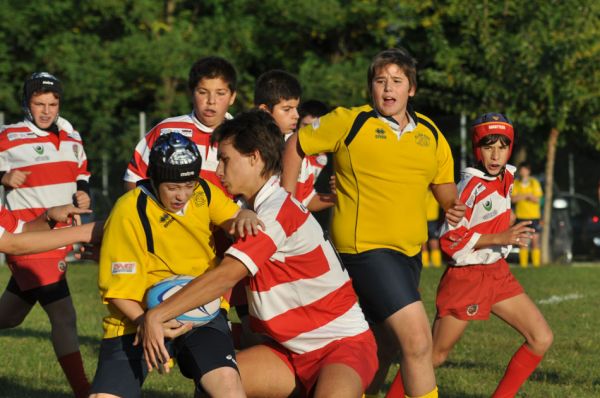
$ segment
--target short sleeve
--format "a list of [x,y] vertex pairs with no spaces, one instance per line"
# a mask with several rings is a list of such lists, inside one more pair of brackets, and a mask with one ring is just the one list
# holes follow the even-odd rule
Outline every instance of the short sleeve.
[[298,137],[303,152],[308,155],[315,155],[324,152],[336,152],[346,136],[357,113],[346,108],[338,107],[332,112],[317,119],[310,125],[308,125],[299,130]]
[[240,210],[239,206],[220,189],[210,182],[205,180],[210,190],[211,197],[209,207],[209,213],[211,222],[216,225],[220,225],[233,217]]
[[437,184],[454,183],[454,163],[452,153],[449,145],[447,141],[443,135],[439,133],[438,138],[437,154],[436,152],[438,168],[437,172],[432,182],[433,184]]

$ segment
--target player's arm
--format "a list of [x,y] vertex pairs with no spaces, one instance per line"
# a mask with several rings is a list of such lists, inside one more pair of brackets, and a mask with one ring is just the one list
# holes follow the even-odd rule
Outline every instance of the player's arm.
[[312,212],[324,210],[332,207],[336,204],[337,196],[332,193],[316,193],[311,199],[307,206],[307,209]]
[[430,185],[432,193],[437,201],[444,210],[446,214],[446,219],[450,225],[454,226],[458,224],[465,214],[466,207],[459,199],[456,184],[452,182],[453,183],[435,184]]
[[300,146],[297,133],[293,133],[288,139],[286,143],[283,158],[283,169],[281,177],[281,186],[287,191],[293,194],[295,193],[296,185],[301,168],[302,162],[305,156],[304,152]]
[[169,355],[164,344],[164,333],[162,324],[167,321],[173,319],[187,311],[207,303],[221,296],[231,289],[242,279],[248,275],[248,270],[242,262],[230,256],[226,256],[219,266],[204,274],[197,277],[191,282],[159,305],[148,311],[140,322],[140,328],[137,333],[143,340],[144,352],[148,369],[157,368],[161,365],[168,371],[168,365]]
[[[89,223],[81,226],[54,230],[27,232],[17,234],[13,234],[6,232],[0,237],[0,252],[12,255],[18,255],[38,253],[51,250],[78,242],[87,243],[95,241],[99,241],[102,233],[102,224]],[[49,228],[46,223],[46,228]]]
[[474,244],[474,249],[483,248],[493,246],[510,245],[527,246],[532,234],[536,232],[534,229],[529,227],[532,221],[523,221],[511,227],[505,231],[498,233],[481,234],[478,241]]
[[263,231],[265,229],[265,225],[258,217],[254,211],[247,209],[240,209],[233,217],[227,220],[220,225],[222,229],[237,238],[239,237],[244,238],[246,234],[257,235],[260,227]]
[[48,209],[41,215],[35,219],[23,225],[23,232],[40,231],[46,231],[52,229],[56,223],[70,223],[74,215],[78,215],[91,213],[91,210],[78,208],[71,204],[66,204],[68,205],[56,206]]

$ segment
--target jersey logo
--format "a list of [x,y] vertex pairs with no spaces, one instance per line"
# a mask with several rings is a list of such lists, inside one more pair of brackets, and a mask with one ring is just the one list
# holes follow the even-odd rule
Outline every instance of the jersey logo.
[[57,265],[59,271],[61,272],[65,272],[67,268],[67,263],[65,261],[61,260],[60,260]]
[[206,205],[207,203],[206,197],[204,193],[202,192],[198,192],[198,191],[194,193],[193,198],[193,199],[195,206],[200,207],[202,207]]
[[164,213],[160,218],[160,223],[164,224],[163,225],[163,227],[167,228],[174,220],[174,219],[170,214],[166,213]]
[[74,155],[77,160],[79,160],[79,146],[77,144],[73,144],[72,148],[73,150]]
[[35,133],[27,132],[18,132],[14,133],[8,133],[7,136],[8,140],[11,141],[21,139],[32,139],[37,137]]
[[160,131],[160,135],[168,134],[176,132],[181,134],[186,137],[192,137],[193,133],[194,132],[190,129],[170,128],[162,128]]
[[377,128],[375,131],[375,139],[387,139],[387,137],[385,133],[385,130],[381,128]]
[[430,138],[424,134],[419,132],[420,133],[416,133],[414,137],[415,139],[416,144],[420,146],[427,147],[430,145]]
[[41,145],[35,145],[33,148],[37,154],[42,155],[44,152],[44,147]]
[[114,262],[112,263],[111,264],[111,271],[113,275],[124,274],[135,274],[136,272],[136,263],[134,262]]
[[472,304],[468,306],[466,310],[466,314],[469,316],[473,316],[477,314],[478,310],[478,304]]
[[483,206],[486,211],[490,211],[492,208],[492,201],[490,200],[488,200],[483,203]]

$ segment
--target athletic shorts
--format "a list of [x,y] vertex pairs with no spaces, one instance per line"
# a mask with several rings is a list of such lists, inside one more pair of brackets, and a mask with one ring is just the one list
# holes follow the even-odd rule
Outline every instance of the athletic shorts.
[[66,279],[62,279],[58,282],[24,291],[20,289],[14,277],[11,277],[6,288],[6,290],[14,294],[31,305],[32,306],[39,301],[40,305],[45,306],[66,297],[70,296],[70,292],[67,283]]
[[359,298],[359,301],[368,322],[373,323],[380,323],[399,310],[421,299],[418,289],[422,267],[421,254],[411,257],[390,249],[376,249],[357,254],[339,254],[352,280],[353,286]]
[[461,320],[488,320],[492,306],[497,303],[520,294],[524,292],[523,288],[509,270],[509,266],[505,260],[501,260],[493,264],[465,266],[457,267],[449,266],[443,275],[438,288],[436,300],[437,316],[442,317],[450,315]]
[[[189,332],[173,340],[166,340],[165,344],[171,356],[175,358],[182,374],[186,377],[194,380],[197,387],[201,389],[199,382],[203,375],[215,369],[225,367],[237,368],[234,349],[225,314],[221,312],[219,316],[209,323],[193,329]],[[134,333],[101,341],[98,365],[90,393],[106,393],[115,395],[125,398],[136,398],[141,396],[141,387],[146,377],[148,372],[143,353],[143,345],[133,346]]]
[[528,226],[532,228],[536,231],[535,232],[539,234],[541,232],[541,228],[540,219],[516,219],[516,223],[522,222],[525,221],[530,221],[532,222],[530,226]]
[[24,291],[56,283],[65,278],[67,264],[64,258],[52,258],[48,259],[28,258],[20,258],[17,260],[12,259],[7,263],[20,289]]
[[436,219],[435,221],[427,221],[427,226],[428,240],[432,240],[439,239],[439,233],[438,235],[439,229],[439,223]]
[[276,342],[270,342],[266,344],[288,367],[300,382],[303,396],[310,396],[318,380],[319,374],[323,367],[334,364],[343,364],[355,370],[361,379],[364,391],[372,381],[378,368],[377,347],[372,331],[368,330],[356,336],[348,337],[334,341],[319,349],[303,354],[296,354]]

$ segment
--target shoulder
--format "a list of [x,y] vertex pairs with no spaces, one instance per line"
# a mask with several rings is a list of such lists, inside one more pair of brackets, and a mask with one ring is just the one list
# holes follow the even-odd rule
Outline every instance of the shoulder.
[[488,181],[478,176],[479,170],[472,168],[467,168],[462,174],[457,187],[459,192],[460,197],[468,207],[472,208],[477,201],[477,199],[482,193],[486,191]]
[[418,112],[414,112],[414,115],[416,115],[417,129],[423,129],[429,131],[431,135],[433,135],[437,142],[440,137],[444,137],[441,131],[437,126],[433,120],[426,116]]

